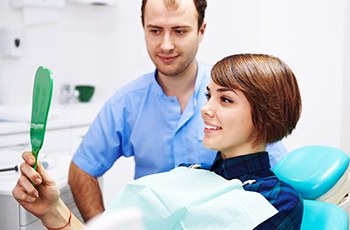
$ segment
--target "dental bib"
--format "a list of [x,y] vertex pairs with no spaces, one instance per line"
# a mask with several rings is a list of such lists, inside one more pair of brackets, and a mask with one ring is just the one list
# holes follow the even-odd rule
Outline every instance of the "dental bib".
[[[120,190],[111,202],[105,212],[98,220],[101,221],[107,220],[115,212],[132,208],[137,208],[142,214],[143,229],[199,229],[203,230],[228,229],[252,229],[278,212],[262,195],[256,192],[245,191],[241,181],[237,179],[227,180],[216,174],[206,170],[183,167],[179,167],[167,172],[146,176],[128,183]],[[115,219],[118,220],[118,215],[115,215]]]

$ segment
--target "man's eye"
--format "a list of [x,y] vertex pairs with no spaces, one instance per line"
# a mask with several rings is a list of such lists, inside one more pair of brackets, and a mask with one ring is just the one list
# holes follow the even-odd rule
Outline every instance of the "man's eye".
[[184,34],[185,32],[185,30],[175,30],[175,34],[180,35]]
[[148,31],[152,32],[151,33],[155,34],[159,34],[160,32],[160,30],[153,29]]

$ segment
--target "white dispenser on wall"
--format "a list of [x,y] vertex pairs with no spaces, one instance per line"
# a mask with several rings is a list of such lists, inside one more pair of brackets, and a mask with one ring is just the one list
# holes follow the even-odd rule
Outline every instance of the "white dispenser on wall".
[[9,29],[2,28],[1,30],[0,28],[0,50],[1,56],[6,58],[11,57],[20,57],[22,54],[22,49],[23,45],[22,38],[22,32],[21,30]]

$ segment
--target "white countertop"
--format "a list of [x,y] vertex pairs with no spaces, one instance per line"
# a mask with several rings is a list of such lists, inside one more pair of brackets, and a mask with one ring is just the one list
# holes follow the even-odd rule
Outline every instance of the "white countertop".
[[[91,123],[97,114],[103,103],[74,103],[66,105],[52,104],[50,109],[46,129],[48,130],[61,128],[68,127],[83,126],[91,124]],[[30,127],[31,105],[22,105],[18,106],[12,105],[0,105],[0,135],[5,135],[17,133],[29,132]]]

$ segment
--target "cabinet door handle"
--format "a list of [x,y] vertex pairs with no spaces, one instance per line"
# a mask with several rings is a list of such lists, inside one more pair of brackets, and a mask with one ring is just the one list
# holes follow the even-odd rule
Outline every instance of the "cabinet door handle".
[[0,148],[0,150],[8,149],[15,150],[21,150],[26,148],[29,147],[30,144],[28,143],[18,143],[20,144],[16,144],[2,145]]

